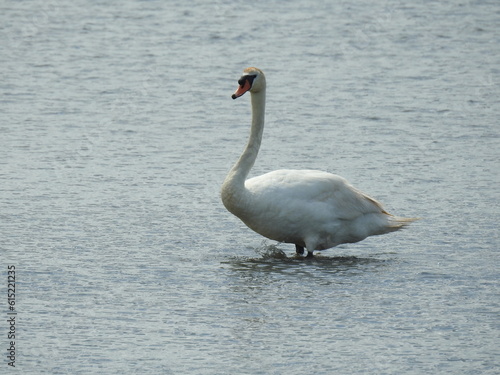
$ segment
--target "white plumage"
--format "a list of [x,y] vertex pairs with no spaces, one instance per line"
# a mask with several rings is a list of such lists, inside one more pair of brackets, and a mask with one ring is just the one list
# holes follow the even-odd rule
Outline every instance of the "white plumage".
[[310,170],[278,170],[246,180],[247,176],[255,161],[260,147],[264,125],[265,99],[265,77],[262,71],[256,68],[247,68],[239,81],[239,87],[233,95],[233,100],[250,90],[252,105],[252,122],[251,131],[247,146],[237,162],[230,171],[223,184],[221,194],[222,200],[226,208],[257,233],[276,241],[295,244],[297,252],[301,254],[307,248],[308,256],[312,256],[314,250],[324,250],[342,243],[357,242],[371,235],[379,235],[400,229],[415,219],[394,217],[386,212],[380,203],[353,187],[342,177],[326,172]]

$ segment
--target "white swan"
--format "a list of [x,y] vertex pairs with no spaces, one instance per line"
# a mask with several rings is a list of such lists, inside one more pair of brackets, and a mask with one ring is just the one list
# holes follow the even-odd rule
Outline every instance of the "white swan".
[[278,170],[246,180],[255,161],[260,147],[264,127],[266,82],[263,72],[255,67],[246,68],[238,81],[239,87],[232,96],[234,100],[250,90],[251,95],[252,117],[250,136],[246,147],[239,159],[229,172],[222,186],[221,195],[223,203],[228,210],[243,221],[248,227],[267,238],[281,242],[295,244],[297,253],[303,254],[306,247],[308,257],[312,256],[314,250],[324,250],[340,244],[360,241],[371,235],[379,235],[398,230],[416,219],[395,217],[386,212],[380,203],[353,187],[342,177],[322,171],[306,170]]

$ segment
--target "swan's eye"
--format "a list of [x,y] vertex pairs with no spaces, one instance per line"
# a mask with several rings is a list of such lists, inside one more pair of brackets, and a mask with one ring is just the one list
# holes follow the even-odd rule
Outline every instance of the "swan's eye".
[[247,82],[251,85],[250,86],[252,85],[254,80],[256,77],[256,75],[244,75],[246,76],[242,76],[238,81],[238,83],[240,86],[244,86],[245,82],[249,81]]

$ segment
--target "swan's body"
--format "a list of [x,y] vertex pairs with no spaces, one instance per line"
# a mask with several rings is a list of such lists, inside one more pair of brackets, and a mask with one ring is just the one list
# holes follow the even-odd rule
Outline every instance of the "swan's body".
[[221,197],[226,208],[257,233],[276,241],[295,244],[298,253],[302,254],[305,247],[308,252],[308,256],[312,256],[314,250],[324,250],[343,243],[357,242],[369,236],[392,232],[402,228],[415,219],[397,218],[387,213],[380,203],[351,186],[344,178],[325,172],[310,170],[278,170],[246,180],[256,158],[260,147],[264,125],[265,101],[265,76],[258,68],[247,68],[239,81],[240,86],[233,96],[233,100],[250,90],[252,106],[252,123],[249,141],[244,151],[227,176],[222,186]]

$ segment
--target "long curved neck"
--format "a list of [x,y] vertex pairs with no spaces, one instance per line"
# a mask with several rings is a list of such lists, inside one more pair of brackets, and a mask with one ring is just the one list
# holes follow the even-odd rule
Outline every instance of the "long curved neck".
[[246,147],[238,160],[227,175],[223,185],[223,195],[230,196],[235,199],[236,196],[245,192],[245,181],[257,157],[261,143],[264,126],[265,114],[265,90],[261,90],[263,91],[251,93],[252,119],[250,134]]
[[260,147],[263,133],[265,116],[265,91],[259,91],[261,92],[251,94],[252,116],[252,120],[250,134],[247,145],[239,159],[230,171],[229,175],[233,175],[234,182],[243,185],[257,157]]

